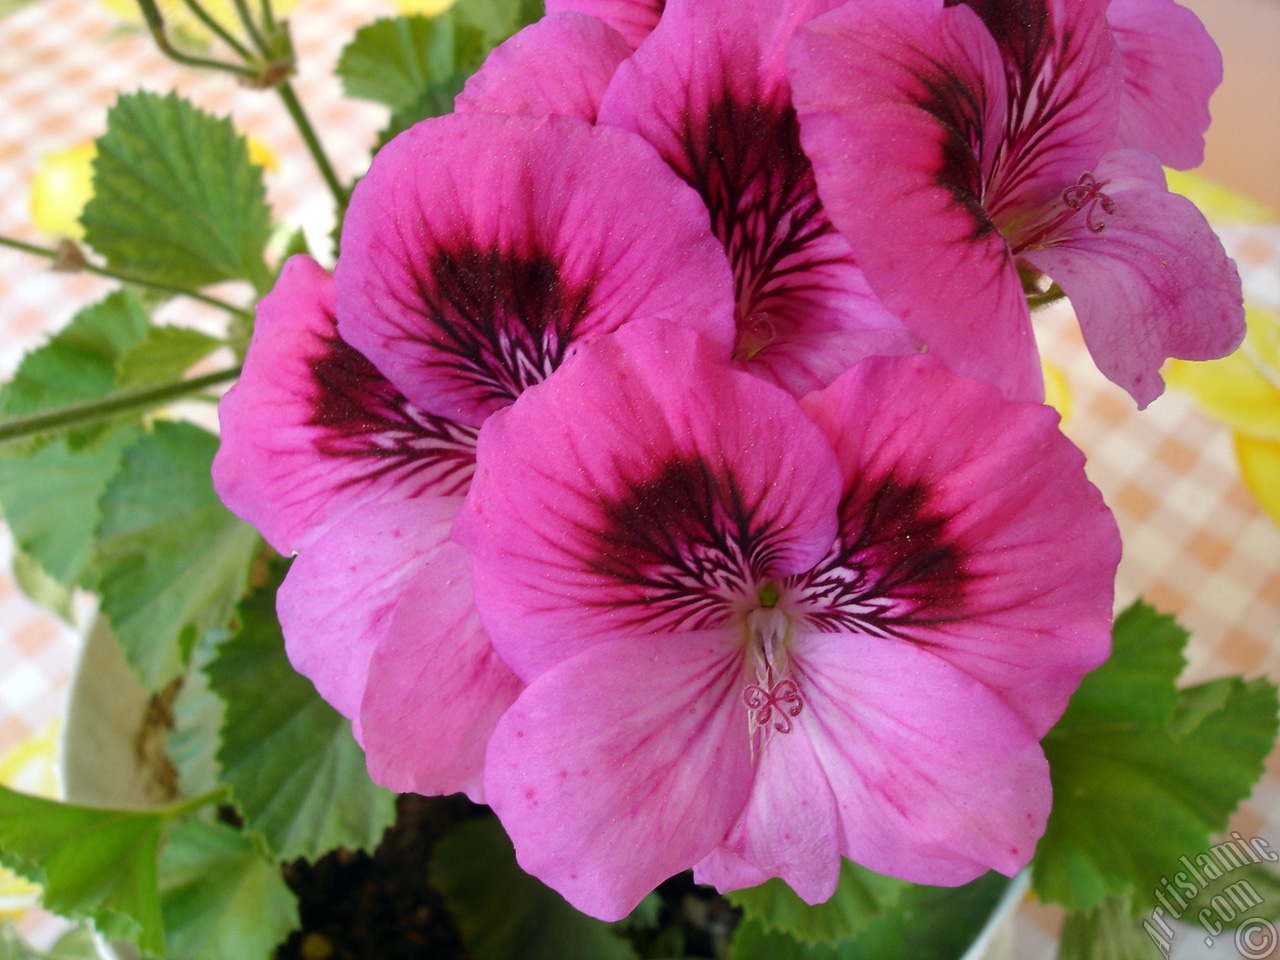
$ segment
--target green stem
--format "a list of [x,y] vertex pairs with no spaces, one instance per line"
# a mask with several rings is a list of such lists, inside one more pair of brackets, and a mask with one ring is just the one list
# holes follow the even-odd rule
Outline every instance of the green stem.
[[234,4],[240,19],[246,31],[254,44],[265,58],[270,59],[273,55],[273,51],[253,19],[246,0],[234,0]]
[[1060,287],[1054,284],[1044,293],[1031,295],[1027,297],[1027,301],[1029,309],[1034,310],[1053,303],[1065,298],[1065,293]]
[[290,83],[287,81],[280,83],[277,89],[286,107],[308,147],[337,204],[337,221],[341,224],[349,199],[348,194],[335,172]]
[[183,0],[188,10],[212,32],[219,37],[240,56],[247,61],[252,61],[254,57],[250,50],[246,47],[211,15],[204,8],[197,0]]
[[204,807],[225,802],[229,799],[229,789],[225,784],[195,797],[179,800],[167,805],[155,809],[154,812],[159,813],[167,819],[177,819]]
[[271,4],[271,0],[261,0],[260,7],[264,28],[268,34],[274,33],[277,27],[273,9]]
[[[98,275],[127,283],[193,299],[247,319],[253,317],[251,312],[227,302],[190,289],[149,279],[122,271],[113,270],[85,262],[75,264],[75,269],[82,270]],[[0,235],[0,246],[5,246],[56,261],[63,260],[63,254],[56,249],[41,247]]]
[[198,377],[117,393],[101,399],[11,419],[0,423],[0,444],[19,439],[69,429],[102,421],[126,413],[154,408],[235,379],[239,376],[241,368],[237,366]]
[[230,72],[248,78],[256,78],[257,74],[254,70],[243,65],[189,55],[176,49],[168,38],[162,16],[154,0],[137,0],[149,30],[159,49],[170,59],[187,65]]

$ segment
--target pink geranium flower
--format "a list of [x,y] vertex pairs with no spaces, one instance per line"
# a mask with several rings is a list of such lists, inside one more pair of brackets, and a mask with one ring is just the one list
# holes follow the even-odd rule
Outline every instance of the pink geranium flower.
[[448,536],[472,476],[477,429],[489,415],[550,374],[582,344],[635,318],[671,316],[696,325],[729,355],[732,332],[731,280],[700,201],[639,137],[565,118],[445,117],[418,126],[383,149],[352,198],[335,278],[303,256],[288,261],[274,290],[261,303],[242,378],[219,405],[223,439],[214,466],[214,484],[229,508],[258,527],[277,551],[300,554],[279,593],[278,608],[290,658],[335,708],[353,720],[375,779],[395,790],[479,796],[487,734],[522,686],[492,650],[472,606],[469,561]]
[[991,868],[1012,874],[1030,859],[1051,804],[1048,769],[1038,744],[1084,673],[1106,658],[1119,538],[1113,521],[1048,407],[1007,401],[927,357],[869,359],[803,401],[724,364],[717,348],[692,330],[645,322],[596,341],[483,427],[473,483],[454,535],[473,555],[477,605],[497,651],[528,686],[499,722],[487,756],[486,794],[515,843],[520,864],[595,917],[618,920],[661,880],[688,867],[723,891],[780,875],[811,903],[832,895],[842,855],[882,872],[925,883],[960,884]]
[[637,47],[656,27],[667,5],[667,0],[547,0],[546,9],[549,15],[564,11],[570,11],[590,15],[603,21],[625,38],[631,48]]
[[[1023,283],[1045,273],[1061,287],[1076,310],[1086,342],[1099,368],[1144,406],[1163,391],[1158,369],[1165,358],[1210,359],[1230,353],[1245,332],[1239,278],[1217,239],[1192,203],[1168,192],[1156,156],[1117,145],[1141,145],[1181,165],[1199,158],[1208,94],[1221,74],[1196,18],[1172,3],[1147,0],[1026,0],[953,4],[937,0],[857,0],[813,20],[798,33],[790,51],[791,77],[804,142],[828,213],[852,245],[873,288],[935,352],[957,371],[999,386],[1010,397],[1038,399],[1044,395]],[[1171,8],[1184,14],[1152,27],[1151,14]]]
[[[869,288],[850,247],[831,224],[819,199],[811,166],[801,147],[786,74],[785,47],[798,24],[831,5],[830,0],[671,0],[664,5],[632,1],[553,4],[547,17],[501,47],[471,80],[458,100],[458,109],[533,115],[562,114],[634,131],[650,141],[675,172],[700,194],[734,271],[737,329],[735,355],[747,368],[800,395],[825,385],[863,356],[913,353],[919,346]],[[628,42],[641,44],[632,56]]]

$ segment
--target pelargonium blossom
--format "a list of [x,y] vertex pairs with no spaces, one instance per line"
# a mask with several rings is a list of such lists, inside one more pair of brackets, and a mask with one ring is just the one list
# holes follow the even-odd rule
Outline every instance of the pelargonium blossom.
[[[703,199],[733,269],[737,304],[736,356],[745,367],[799,394],[823,386],[864,356],[915,352],[919,345],[870,290],[848,244],[832,226],[817,195],[812,169],[801,147],[786,77],[785,47],[798,23],[831,6],[831,0],[769,0],[746,4],[731,0],[671,0],[657,7],[642,3],[573,3],[571,11],[555,10],[497,50],[458,98],[458,110],[539,115],[564,114],[630,130],[643,136]],[[624,38],[600,20],[584,15],[594,11],[626,30],[633,13],[652,30],[630,57]]]
[[925,883],[958,885],[992,868],[1011,874],[1027,863],[1048,816],[1051,785],[1039,743],[1083,675],[1106,658],[1119,539],[1114,521],[1083,473],[1083,457],[1056,429],[1056,413],[1038,404],[1013,402],[923,356],[867,359],[804,400],[725,364],[716,348],[692,330],[654,321],[632,324],[585,347],[556,373],[485,424],[478,443],[476,475],[453,534],[472,553],[477,607],[496,649],[527,687],[498,723],[486,756],[486,795],[514,841],[520,864],[588,914],[618,920],[664,878],[686,868],[725,891],[780,876],[810,903],[832,895],[842,855],[878,871]]
[[278,607],[290,659],[336,709],[353,720],[375,779],[394,789],[479,796],[487,733],[522,685],[494,654],[473,609],[466,553],[448,538],[471,479],[477,430],[486,418],[553,371],[582,343],[637,318],[671,316],[698,326],[728,354],[732,333],[731,276],[699,200],[638,137],[572,120],[479,116],[442,118],[418,126],[384,148],[353,195],[335,277],[305,256],[288,261],[273,292],[262,300],[242,378],[219,405],[223,439],[214,465],[214,484],[227,506],[257,527],[280,553],[300,553],[279,593]]
[[548,14],[570,11],[592,16],[606,23],[623,37],[634,50],[649,35],[659,22],[667,5],[667,0],[547,0],[546,9]]
[[[1108,7],[1106,0],[969,0],[857,0],[814,19],[798,32],[788,55],[802,138],[829,215],[851,243],[873,288],[935,352],[957,371],[1000,386],[1010,397],[1039,399],[1043,392],[1023,283],[1044,274],[1060,285],[1076,310],[1086,342],[1100,370],[1145,406],[1164,388],[1158,370],[1165,358],[1211,359],[1234,350],[1244,331],[1239,276],[1203,217],[1187,199],[1168,193],[1157,157],[1119,143],[1162,149],[1175,162],[1194,159],[1205,110],[1197,100],[1181,111],[1171,95],[1152,93],[1164,79],[1204,100],[1219,74],[1184,20],[1175,18],[1163,53],[1142,15],[1165,4],[1135,0]],[[1202,50],[1176,69],[1169,67],[1169,48]],[[1158,131],[1150,114],[1173,111],[1174,121]]]

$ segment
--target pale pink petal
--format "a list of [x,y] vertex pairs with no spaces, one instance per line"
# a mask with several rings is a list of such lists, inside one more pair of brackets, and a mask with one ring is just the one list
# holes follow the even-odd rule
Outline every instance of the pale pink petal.
[[546,7],[548,16],[560,11],[573,11],[599,18],[623,36],[632,48],[638,47],[659,22],[668,0],[547,0]]
[[477,475],[453,536],[473,552],[477,604],[494,644],[516,673],[529,682],[548,666],[596,642],[646,631],[700,629],[724,624],[755,580],[802,572],[823,556],[833,539],[839,477],[826,440],[787,393],[728,367],[719,348],[689,329],[664,322],[634,323],[585,347],[552,377],[484,426],[479,443]]
[[462,791],[477,803],[484,802],[483,785],[484,759],[488,741],[500,717],[524,688],[495,652],[481,626],[473,602],[469,557],[462,548],[449,542],[438,548],[408,584],[370,660],[360,719],[369,772],[374,781],[397,792],[442,795]]
[[823,903],[835,893],[841,867],[842,827],[833,788],[811,738],[822,731],[804,718],[803,712],[789,734],[774,733],[758,757],[754,784],[743,813],[718,850],[700,864],[694,875],[702,882],[712,883],[722,892],[758,884],[771,877],[781,877],[802,899],[811,904]]
[[[1048,765],[1036,739],[1017,715],[983,685],[931,653],[911,645],[865,635],[814,632],[796,639],[795,662],[806,704],[791,734],[774,736],[766,750],[803,750],[792,742],[806,737],[837,800],[846,857],[874,871],[918,883],[951,885],[968,882],[990,869],[1012,876],[1030,861],[1052,805]],[[808,822],[802,810],[775,810],[775,820],[759,824],[762,842],[781,846],[780,834]]]
[[1204,134],[1210,122],[1209,99],[1223,79],[1223,65],[1220,51],[1194,12],[1171,0],[1112,0],[1107,10],[1107,17],[1122,59],[1124,84],[1121,100],[1118,145],[1144,149],[1157,155],[1163,163],[1182,170],[1198,166],[1204,159]]
[[768,881],[771,877],[769,873],[743,860],[723,846],[719,846],[694,866],[693,875],[695,882],[715,886],[719,891],[726,892],[757,886]]
[[610,922],[623,918],[657,884],[710,854],[740,812],[751,785],[751,762],[739,696],[743,675],[733,633],[699,632],[656,635],[597,645],[541,675],[503,716],[490,742],[486,766],[486,793],[513,842],[521,867],[561,893],[577,909]]
[[463,114],[424,120],[383,148],[353,194],[335,274],[339,331],[413,401],[434,414],[474,425],[550,374],[581,343],[641,317],[665,317],[691,325],[727,345],[733,333],[729,265],[709,229],[705,207],[642,140],[622,130],[595,128],[576,118]]
[[370,657],[386,635],[394,609],[416,574],[448,543],[450,529],[461,503],[461,497],[429,497],[367,506],[336,525],[295,560],[277,595],[277,610],[284,635],[286,652],[294,668],[313,682],[321,696],[346,717],[357,720],[367,681]]
[[594,124],[601,99],[619,64],[629,56],[633,49],[618,32],[596,17],[569,12],[551,13],[494,49],[479,70],[469,78],[455,103],[457,113],[482,112],[538,116],[555,114],[575,117]]
[[859,0],[815,20],[798,32],[790,48],[791,76],[802,141],[811,160],[826,212],[850,243],[873,289],[925,344],[959,372],[996,385],[1010,398],[1039,400],[1044,396],[1039,363],[1021,283],[1007,244],[984,201],[988,199],[987,178],[996,163],[1008,114],[1007,90],[1000,52],[982,22],[967,6],[943,9],[940,0]]
[[287,555],[310,544],[338,520],[364,504],[422,496],[464,494],[474,466],[475,429],[428,414],[408,402],[362,355],[339,339],[334,320],[332,279],[313,259],[298,255],[287,262],[274,290],[260,301],[254,333],[241,377],[220,402],[221,441],[213,467],[214,489],[233,512],[258,528],[274,548]]
[[1114,519],[1084,473],[1084,456],[1057,430],[1057,413],[1044,405],[1007,402],[985,385],[955,376],[931,357],[866,360],[824,391],[805,398],[801,403],[835,446],[846,485],[840,506],[841,532],[830,554],[813,570],[794,581],[796,607],[817,630],[866,633],[930,651],[979,681],[1007,703],[1039,738],[1055,723],[1084,674],[1104,661],[1109,652],[1113,586],[1121,545]]
[[[799,394],[830,381],[835,357],[852,362],[868,354],[858,350],[849,361],[851,334],[873,331],[896,353],[913,349],[900,320],[884,307],[868,286],[845,239],[836,232],[818,200],[813,172],[802,149],[786,76],[784,48],[798,24],[831,6],[835,0],[765,0],[749,4],[734,0],[671,0],[656,31],[619,69],[600,108],[600,122],[636,131],[652,143],[676,172],[700,193],[711,214],[712,226],[734,266],[739,334],[735,356],[774,382]],[[861,348],[875,348],[877,338],[863,338]]]
[[1086,343],[1099,369],[1133,396],[1143,408],[1164,390],[1159,370],[1166,357],[1208,361],[1231,353],[1243,339],[1245,326],[1240,279],[1221,243],[1193,202],[1165,190],[1164,175],[1156,159],[1143,151],[1126,150],[1107,155],[1093,173],[1114,212],[1107,212],[1100,197],[1092,209],[1083,209],[1040,248],[1025,250],[1021,257],[1059,283],[1075,309]]

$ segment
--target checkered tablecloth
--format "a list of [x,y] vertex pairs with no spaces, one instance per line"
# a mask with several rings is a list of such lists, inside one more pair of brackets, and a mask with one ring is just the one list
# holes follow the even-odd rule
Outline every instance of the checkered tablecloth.
[[[1140,595],[1179,618],[1194,634],[1186,680],[1201,680],[1228,673],[1280,675],[1280,530],[1263,514],[1239,479],[1227,430],[1201,411],[1189,396],[1171,391],[1139,415],[1127,395],[1104,380],[1090,362],[1067,310],[1046,317],[1039,332],[1048,355],[1067,375],[1074,403],[1064,429],[1088,455],[1089,473],[1118,517],[1126,546],[1117,587],[1121,603]],[[97,137],[117,91],[176,89],[213,112],[232,114],[240,131],[255,134],[279,158],[279,169],[268,176],[270,200],[285,221],[309,224],[320,237],[326,228],[327,195],[297,133],[272,94],[243,89],[225,76],[200,75],[162,59],[145,35],[121,31],[120,20],[93,0],[40,0],[0,21],[0,233],[47,245],[32,225],[28,203],[31,179],[41,155]],[[0,753],[48,727],[61,715],[79,641],[75,631],[23,598],[8,572],[11,539],[0,529]],[[342,46],[357,26],[392,10],[363,0],[302,0],[292,18],[302,71],[295,83],[342,176],[361,171],[386,111],[369,104],[343,99],[330,71]],[[109,290],[111,285],[94,277],[51,273],[42,261],[0,248],[0,379],[9,374],[23,354]],[[1222,224],[1220,232],[1240,264],[1248,297],[1261,306],[1280,311],[1280,225]],[[1280,846],[1280,761],[1273,757],[1268,774],[1233,824],[1246,836],[1264,835]],[[1020,917],[1018,958],[1050,956],[1055,913],[1029,906]],[[163,318],[179,324],[203,319],[189,302],[166,306]]]

